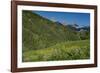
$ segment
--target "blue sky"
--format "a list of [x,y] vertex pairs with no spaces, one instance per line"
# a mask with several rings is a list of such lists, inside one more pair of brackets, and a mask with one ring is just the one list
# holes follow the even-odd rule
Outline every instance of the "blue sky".
[[57,12],[43,11],[32,11],[42,16],[51,20],[60,21],[58,22],[65,23],[65,26],[67,24],[71,24],[75,23],[79,25],[80,27],[83,26],[89,26],[90,24],[90,14],[88,13],[82,13],[68,12]]

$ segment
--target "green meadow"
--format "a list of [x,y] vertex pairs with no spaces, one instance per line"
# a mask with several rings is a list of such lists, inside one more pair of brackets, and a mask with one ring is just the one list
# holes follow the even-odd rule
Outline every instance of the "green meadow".
[[70,60],[85,59],[89,59],[90,54],[89,52],[90,50],[89,49],[90,45],[89,47],[89,41],[87,40],[83,40],[85,41],[77,41],[63,42],[47,48],[37,50],[33,50],[27,51],[23,53],[23,57],[24,59],[22,60],[26,62],[31,61],[47,61],[62,60]]

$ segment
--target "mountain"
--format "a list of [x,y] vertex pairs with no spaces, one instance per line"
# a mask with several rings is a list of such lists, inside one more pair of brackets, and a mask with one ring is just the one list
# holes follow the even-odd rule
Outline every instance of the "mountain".
[[74,31],[71,27],[63,25],[62,24],[58,22],[54,22],[48,19],[44,18],[44,17],[37,14],[31,11],[29,11],[23,10],[22,15],[22,38],[23,36],[22,41],[23,51],[27,51],[29,49],[35,49],[33,50],[39,49],[46,48],[54,45],[58,43],[69,41],[81,40],[80,39],[79,33],[75,30]]
[[62,25],[64,25],[58,21],[56,21],[55,24]]
[[84,26],[76,29],[79,31],[81,30],[90,31],[90,26]]

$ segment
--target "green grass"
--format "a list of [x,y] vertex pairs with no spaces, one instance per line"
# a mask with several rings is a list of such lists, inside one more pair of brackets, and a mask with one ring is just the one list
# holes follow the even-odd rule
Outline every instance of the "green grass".
[[34,50],[24,51],[22,55],[23,55],[22,60],[23,58],[23,62],[27,62],[40,61],[49,61],[64,60],[70,60],[85,59],[89,59],[90,57],[90,44],[89,40],[82,40],[78,41],[70,41],[58,43],[55,45],[47,48]]

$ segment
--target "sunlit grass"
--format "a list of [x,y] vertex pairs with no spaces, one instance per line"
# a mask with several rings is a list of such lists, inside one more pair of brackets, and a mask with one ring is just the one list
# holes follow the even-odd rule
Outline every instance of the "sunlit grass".
[[24,52],[23,53],[23,61],[25,62],[40,61],[48,61],[63,60],[70,60],[85,59],[89,59],[90,57],[90,45],[88,44],[90,44],[89,40],[82,40],[78,41],[70,41],[58,43],[55,45],[47,48],[35,50],[31,50]]

